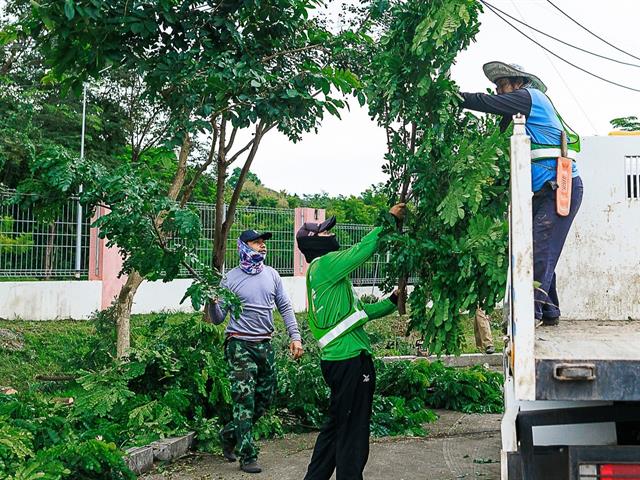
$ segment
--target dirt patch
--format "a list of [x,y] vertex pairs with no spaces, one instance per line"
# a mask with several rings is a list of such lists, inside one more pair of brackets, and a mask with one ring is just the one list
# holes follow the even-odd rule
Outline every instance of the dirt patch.
[[25,348],[24,337],[20,334],[8,329],[0,329],[0,350],[17,351],[21,351]]

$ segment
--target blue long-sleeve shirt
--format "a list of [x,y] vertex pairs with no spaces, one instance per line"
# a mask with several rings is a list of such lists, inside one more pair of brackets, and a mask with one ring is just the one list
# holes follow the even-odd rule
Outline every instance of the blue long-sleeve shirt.
[[[231,313],[229,323],[225,331],[227,335],[237,338],[250,341],[258,341],[271,338],[274,330],[273,310],[277,307],[282,316],[290,338],[294,340],[301,340],[297,322],[290,300],[284,289],[281,277],[273,268],[265,265],[263,269],[259,274],[251,275],[244,272],[238,267],[230,270],[220,284],[235,293],[242,301],[242,314],[237,318]],[[222,301],[208,305],[210,317],[216,325],[223,322],[230,310]]]
[[[504,131],[510,123],[512,116],[519,113],[525,115],[526,119],[525,128],[533,143],[555,145],[560,146],[560,137],[563,127],[551,102],[545,94],[538,90],[531,88],[522,88],[509,93],[490,95],[483,93],[461,93],[464,100],[461,107],[477,111],[501,115],[500,130]],[[547,181],[556,180],[556,171],[557,157],[539,159],[531,163],[532,191],[536,192],[542,188]],[[572,165],[572,176],[576,178],[579,174],[575,161]]]

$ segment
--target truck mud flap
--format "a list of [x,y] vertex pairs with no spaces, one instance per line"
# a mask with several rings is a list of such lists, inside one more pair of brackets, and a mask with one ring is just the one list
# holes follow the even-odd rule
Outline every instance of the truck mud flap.
[[[569,460],[567,447],[547,446],[534,447],[534,464],[533,469],[530,469],[534,479],[555,480],[569,480]],[[507,458],[508,480],[523,480],[523,472],[521,456],[519,452],[509,452]]]

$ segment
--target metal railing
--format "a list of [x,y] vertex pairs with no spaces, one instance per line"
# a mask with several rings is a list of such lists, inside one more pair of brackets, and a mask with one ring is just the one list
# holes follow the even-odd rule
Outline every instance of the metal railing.
[[[89,219],[83,217],[78,221],[78,203],[76,198],[72,198],[60,208],[54,221],[39,221],[33,210],[6,202],[13,196],[11,192],[0,192],[0,277],[31,278],[86,278],[88,271],[89,239]],[[77,269],[78,260],[81,268]]]
[[[294,251],[294,210],[262,207],[242,206],[237,208],[234,217],[234,222],[229,233],[225,258],[225,264],[228,268],[232,268],[238,264],[239,260],[237,248],[237,239],[242,231],[249,229],[272,232],[273,236],[268,243],[268,252],[265,264],[271,266],[279,272],[281,276],[293,276]],[[199,211],[202,228],[201,238],[195,252],[200,262],[206,265],[213,265],[213,243],[215,227],[215,204],[195,202],[188,204]],[[187,279],[190,275],[186,269],[182,269],[180,276]],[[225,217],[228,207],[225,205]]]
[[239,261],[237,246],[237,239],[242,231],[249,229],[272,232],[273,236],[268,242],[268,251],[265,263],[273,267],[282,276],[292,276],[294,272],[294,231],[295,209],[287,209],[260,207],[238,207],[235,213],[234,222],[231,228],[227,242],[227,249],[225,259],[225,265],[232,267],[237,265]]
[[[360,267],[352,274],[351,279],[354,285],[363,286],[379,285],[385,280],[382,274],[384,265],[388,259],[376,253],[373,257]],[[367,234],[373,229],[373,225],[353,224],[347,224],[337,223],[333,229],[340,244],[341,248],[347,248],[357,243]]]
[[[31,209],[17,206],[6,202],[14,193],[0,191],[0,278],[86,278],[88,273],[90,218],[84,218],[78,223],[78,203],[76,198],[71,198],[59,211],[54,221],[40,221]],[[228,240],[225,262],[228,269],[238,264],[237,239],[243,230],[250,229],[273,232],[273,236],[269,241],[266,263],[274,268],[283,276],[292,276],[294,272],[295,213],[294,209],[243,206],[237,208]],[[215,227],[215,204],[193,202],[189,204],[199,212],[202,228],[202,234],[195,252],[202,264],[211,265],[213,260],[213,239]],[[353,273],[352,280],[355,285],[380,285],[383,280],[383,264],[388,260],[376,255]],[[361,240],[374,227],[370,225],[348,224],[337,224],[334,229],[342,248],[348,248]],[[76,270],[77,252],[80,253],[80,271]],[[190,277],[185,268],[179,275],[184,278]],[[79,224],[81,236],[77,236]]]

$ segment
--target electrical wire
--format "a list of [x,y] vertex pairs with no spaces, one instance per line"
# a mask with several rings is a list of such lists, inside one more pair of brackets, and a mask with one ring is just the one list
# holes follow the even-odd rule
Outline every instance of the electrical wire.
[[528,35],[503,17],[483,0],[478,0],[483,4],[487,6],[493,13],[510,26],[526,38],[541,48],[562,61],[579,70],[591,76],[610,84],[617,86],[621,88],[640,93],[640,89],[628,86],[608,79],[593,73],[567,60],[549,49]]
[[[582,105],[576,97],[572,88],[570,88],[567,82],[564,77],[556,66],[552,59],[547,52],[544,52],[545,57],[548,61],[564,85],[567,91],[583,115],[588,124],[592,127],[594,133],[597,132],[597,129],[590,117],[586,112]],[[511,0],[511,2],[523,21],[524,21],[524,16],[516,4],[515,0]]]
[[640,60],[640,57],[634,55],[618,47],[607,41],[607,40],[596,34],[586,27],[577,21],[561,9],[550,0],[546,0],[549,4],[574,23],[593,36],[615,49],[637,60]]
[[507,17],[528,28],[538,33],[554,40],[567,46],[591,55],[607,60],[621,64],[638,68],[640,68],[640,64],[631,63],[616,59],[590,51],[565,41],[532,26],[523,21],[516,18],[492,4],[486,2],[482,2],[486,5],[496,10]]

